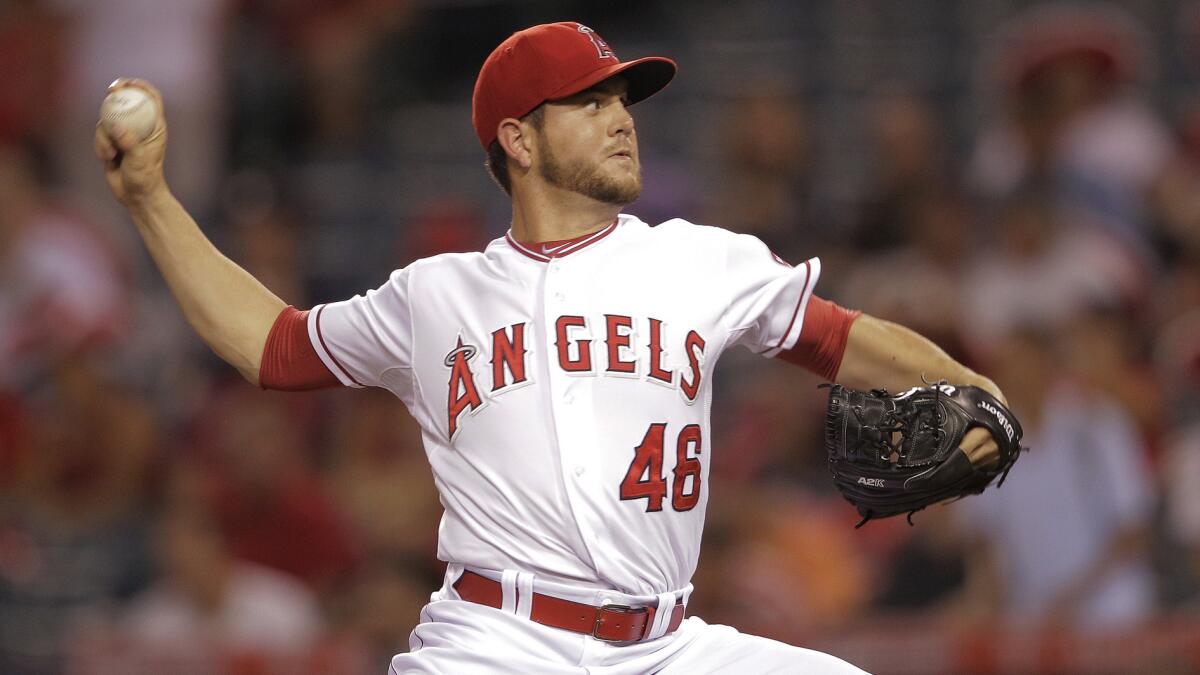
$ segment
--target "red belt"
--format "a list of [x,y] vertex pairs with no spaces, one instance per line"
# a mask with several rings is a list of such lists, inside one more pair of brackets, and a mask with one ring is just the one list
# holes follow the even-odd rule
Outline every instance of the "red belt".
[[[644,640],[650,632],[657,609],[651,606],[637,607],[609,604],[598,607],[533,592],[530,620],[543,625],[589,635],[600,640],[610,642],[631,642]],[[502,587],[500,583],[470,571],[465,571],[453,586],[462,599],[498,609],[502,608]],[[672,611],[666,634],[674,632],[684,620],[685,606],[677,603]]]

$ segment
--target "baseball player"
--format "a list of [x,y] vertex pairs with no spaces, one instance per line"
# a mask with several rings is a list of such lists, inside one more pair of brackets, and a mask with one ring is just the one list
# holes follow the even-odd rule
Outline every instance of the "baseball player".
[[[902,389],[936,378],[980,386],[998,395],[995,384],[955,362],[936,346],[902,327],[839,307],[813,294],[822,269],[818,258],[788,266],[757,239],[676,219],[653,226],[621,211],[640,196],[641,182],[637,135],[629,107],[665,87],[677,70],[674,61],[655,57],[623,62],[599,35],[579,23],[554,23],[518,31],[495,49],[482,66],[473,94],[473,122],[490,170],[512,202],[511,230],[479,253],[436,255],[395,271],[381,287],[348,300],[299,311],[283,302],[213,247],[169,190],[161,173],[167,126],[161,118],[153,135],[139,144],[126,130],[96,131],[96,148],[114,193],[127,209],[190,324],[215,351],[257,386],[288,391],[333,386],[386,388],[402,401],[419,423],[444,510],[437,555],[448,563],[444,584],[423,610],[407,652],[392,659],[392,673],[541,673],[862,672],[835,657],[709,624],[686,613],[711,483],[710,407],[714,367],[723,351],[737,345],[794,363],[852,387]],[[974,462],[992,461],[997,447],[985,433],[971,433],[963,446]],[[118,80],[113,87],[137,86],[159,95],[144,81]]]

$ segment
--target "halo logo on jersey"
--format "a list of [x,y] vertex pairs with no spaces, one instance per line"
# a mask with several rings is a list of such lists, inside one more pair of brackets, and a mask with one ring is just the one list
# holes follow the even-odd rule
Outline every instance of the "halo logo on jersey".
[[468,362],[477,354],[477,348],[472,345],[464,345],[461,337],[459,337],[455,349],[448,353],[444,360],[445,365],[451,369],[449,384],[448,409],[448,434],[452,440],[458,429],[458,418],[468,408],[475,410],[482,406],[483,402],[476,385]]
[[608,44],[592,29],[582,24],[577,24],[577,30],[589,38],[597,50],[598,54],[598,58],[610,58],[616,60],[615,54]]

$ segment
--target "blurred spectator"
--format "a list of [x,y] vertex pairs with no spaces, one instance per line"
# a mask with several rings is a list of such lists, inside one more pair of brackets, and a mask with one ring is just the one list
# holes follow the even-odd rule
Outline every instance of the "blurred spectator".
[[955,521],[952,508],[939,506],[925,511],[914,517],[920,526],[914,528],[881,567],[874,607],[889,612],[937,613],[953,606],[960,598],[966,578],[968,538]]
[[319,636],[322,623],[315,597],[293,577],[233,558],[213,517],[201,510],[171,510],[158,523],[156,541],[163,576],[155,585],[136,597],[110,626],[82,624],[74,652],[74,672],[144,674],[169,672],[244,675],[309,671],[303,667]]
[[1178,430],[1167,442],[1167,455],[1163,474],[1165,478],[1169,532],[1175,540],[1181,544],[1186,557],[1184,565],[1192,593],[1200,586],[1200,493],[1194,488],[1200,481],[1200,423],[1194,423]]
[[1115,305],[1095,305],[1081,309],[1074,317],[1065,317],[1064,338],[1071,348],[1066,350],[1063,364],[1074,380],[1092,394],[1110,399],[1124,409],[1137,425],[1143,441],[1150,451],[1150,459],[1157,460],[1159,447],[1164,430],[1171,420],[1163,418],[1164,394],[1161,383],[1155,374],[1142,339],[1136,329],[1137,314],[1129,308]]
[[851,508],[838,497],[815,498],[793,489],[760,489],[724,493],[712,527],[719,530],[730,528],[714,537],[718,550],[707,547],[702,571],[697,576],[696,613],[720,616],[740,629],[783,640],[801,641],[812,631],[835,630],[857,617],[870,599],[869,565],[854,530],[847,526]]
[[43,189],[29,155],[16,146],[0,146],[0,387],[26,386],[40,371],[62,357],[112,342],[125,333],[129,298],[126,273],[112,244],[90,221],[57,205]]
[[[331,434],[329,465],[326,478],[331,493],[345,511],[356,535],[373,555],[388,560],[422,562],[434,569],[438,524],[441,508],[421,441],[421,432],[415,421],[389,391],[370,390],[351,400],[339,401],[334,411]],[[436,570],[432,573],[430,592],[436,588],[439,575]]]
[[811,235],[829,224],[814,219],[811,189],[812,150],[804,104],[793,94],[775,85],[766,84],[734,98],[725,114],[727,119],[719,128],[721,132],[721,174],[707,220],[724,228],[757,236],[779,255],[793,263],[813,256],[813,243]]
[[429,570],[424,566],[378,560],[364,567],[350,581],[347,588],[335,598],[331,612],[334,619],[347,634],[364,643],[372,673],[379,669],[379,664],[388,663],[395,654],[407,651],[410,634],[419,622],[422,608],[429,602],[431,589],[439,586],[441,577],[430,579]]
[[961,197],[943,191],[907,195],[903,229],[896,232],[906,245],[866,257],[847,272],[838,297],[845,304],[875,316],[900,323],[931,339],[957,359],[969,362],[969,355],[964,344],[964,329],[961,308],[967,305],[962,281],[968,268],[970,219],[967,205]]
[[1193,256],[1180,261],[1170,276],[1161,283],[1156,298],[1156,323],[1158,327],[1154,337],[1153,354],[1158,378],[1170,395],[1183,403],[1172,410],[1169,422],[1176,425],[1188,425],[1200,421],[1200,251]]
[[16,482],[0,503],[0,672],[35,674],[60,672],[66,631],[76,611],[99,607],[132,594],[144,584],[148,574],[142,506],[149,463],[157,447],[157,432],[151,412],[143,401],[115,383],[101,378],[90,364],[74,361],[61,364],[50,383],[29,403],[30,449],[18,458]]
[[1200,254],[1200,192],[1197,188],[1200,184],[1200,97],[1194,96],[1186,105],[1179,121],[1180,147],[1150,196],[1150,205],[1161,227],[1159,246],[1161,257],[1169,263],[1177,262],[1181,256]]
[[993,226],[993,244],[977,250],[967,266],[963,283],[961,315],[965,336],[974,349],[985,352],[991,348],[995,339],[1024,324],[1053,325],[1074,315],[1083,308],[1099,304],[1135,307],[1145,295],[1148,278],[1137,258],[1110,235],[1065,219],[1063,213],[1051,196],[1041,191],[1018,194],[1001,210]]
[[234,61],[233,160],[239,166],[267,170],[281,175],[283,189],[310,227],[305,234],[304,268],[315,300],[341,299],[375,286],[395,267],[388,244],[395,237],[395,188],[388,170],[394,162],[382,129],[383,115],[373,94],[376,55],[382,42],[403,26],[413,4],[383,0],[323,0],[319,2],[240,0],[235,13],[233,49],[245,58]]
[[1132,18],[1113,5],[1050,4],[1035,6],[1013,17],[994,37],[987,73],[1003,98],[1007,117],[983,131],[971,163],[971,175],[983,196],[1004,197],[1030,183],[1053,187],[1058,198],[1071,210],[1083,213],[1082,221],[1117,234],[1130,245],[1147,246],[1152,238],[1146,198],[1154,189],[1175,152],[1168,128],[1131,88],[1145,72],[1149,44]]
[[299,158],[309,137],[355,140],[365,131],[363,122],[372,116],[376,96],[371,88],[377,69],[406,68],[409,64],[377,64],[373,60],[383,41],[400,30],[413,10],[413,3],[376,0],[231,0],[228,73],[231,85],[231,160],[236,168],[251,166],[269,170],[278,169]]
[[353,538],[341,510],[319,481],[305,455],[303,420],[313,414],[303,406],[307,401],[301,396],[263,392],[237,382],[220,392],[208,409],[197,418],[200,451],[207,462],[207,495],[231,551],[237,558],[293,574],[317,590],[325,590],[351,571],[361,558],[360,544]]
[[226,230],[232,239],[228,254],[276,295],[289,304],[298,307],[309,307],[304,246],[308,229],[296,206],[285,201],[275,180],[263,171],[247,169],[237,173],[226,182],[222,203],[226,221]]
[[[1085,390],[1064,378],[1050,333],[1028,325],[1008,335],[995,352],[995,378],[1024,427],[1023,444],[1030,448],[1001,487],[958,503],[968,528],[982,541],[972,562],[970,589],[976,592],[975,600],[1018,622],[1055,621],[1078,627],[1129,626],[1148,618],[1154,609],[1155,587],[1147,553],[1147,533],[1155,506],[1152,482],[1145,462],[1144,448],[1129,413],[1101,393]],[[1070,343],[1058,346],[1069,351]]]
[[411,223],[401,231],[400,247],[402,251],[399,260],[406,264],[410,261],[450,252],[482,251],[492,238],[486,227],[482,210],[466,196],[445,195],[427,200],[417,208]]
[[870,132],[873,145],[872,165],[874,182],[868,189],[856,228],[854,242],[857,249],[867,251],[895,248],[909,243],[920,228],[928,213],[930,202],[949,189],[949,178],[946,173],[943,139],[939,135],[940,125],[930,104],[914,94],[901,91],[884,91],[871,103]]
[[1156,336],[1154,357],[1161,382],[1171,403],[1166,414],[1170,432],[1165,444],[1165,461],[1162,473],[1166,489],[1168,533],[1182,546],[1186,558],[1184,591],[1200,592],[1200,492],[1196,489],[1200,476],[1200,255],[1183,259],[1170,278],[1163,284],[1159,310],[1161,327]]
[[722,356],[722,376],[728,377],[727,388],[715,407],[716,418],[713,447],[718,449],[711,460],[714,479],[735,489],[750,489],[759,484],[773,482],[791,486],[800,485],[833,493],[824,461],[821,423],[825,402],[824,394],[817,389],[818,379],[806,371],[741,350]]
[[29,427],[29,413],[17,396],[0,391],[0,495],[3,495],[15,487],[18,477],[17,473],[20,463],[30,450]]
[[0,90],[0,143],[26,143],[37,149],[38,156],[44,156],[52,139],[64,95],[65,52],[67,47],[65,39],[66,16],[53,10],[37,0],[13,0],[0,7],[0,68],[6,75],[5,87]]

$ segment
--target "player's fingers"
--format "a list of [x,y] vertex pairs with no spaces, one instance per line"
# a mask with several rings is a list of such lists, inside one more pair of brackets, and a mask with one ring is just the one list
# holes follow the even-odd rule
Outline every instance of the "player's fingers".
[[127,152],[135,148],[138,144],[138,140],[135,135],[120,123],[110,125],[107,135],[115,150],[119,153]]
[[999,458],[999,446],[986,429],[975,428],[966,434],[960,446],[974,465],[986,467],[995,464]]
[[959,445],[969,456],[980,451],[991,439],[990,435],[986,429],[977,427],[967,431]]
[[999,446],[994,440],[990,440],[979,449],[977,457],[979,465],[986,468],[990,468],[996,465],[999,461],[1000,451]]
[[118,151],[101,125],[97,124],[95,132],[94,143],[94,147],[97,157],[107,164],[112,162],[117,158]]

